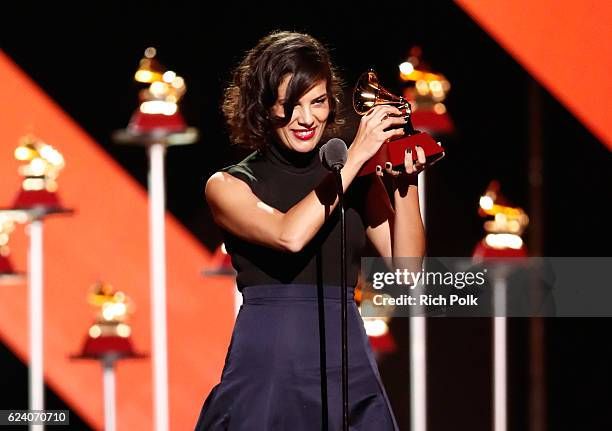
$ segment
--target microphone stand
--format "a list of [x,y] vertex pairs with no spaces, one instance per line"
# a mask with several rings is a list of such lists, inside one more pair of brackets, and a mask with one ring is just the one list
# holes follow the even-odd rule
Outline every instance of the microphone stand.
[[338,204],[340,209],[341,243],[340,257],[341,269],[341,351],[342,373],[341,377],[342,385],[342,431],[349,431],[348,420],[348,346],[347,323],[347,304],[348,300],[347,296],[346,263],[346,233],[344,203],[344,194],[342,182],[342,178],[340,172],[343,166],[334,164],[333,169],[336,182],[339,200]]

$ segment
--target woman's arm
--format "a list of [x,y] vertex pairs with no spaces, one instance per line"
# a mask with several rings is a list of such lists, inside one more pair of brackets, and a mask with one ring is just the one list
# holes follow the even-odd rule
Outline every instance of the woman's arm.
[[[406,173],[395,176],[392,180],[392,192],[393,206],[389,199],[386,188],[380,176],[374,177],[366,199],[366,209],[365,213],[367,224],[366,234],[380,255],[384,257],[422,257],[425,252],[425,232],[420,213],[416,170],[407,156],[406,161]],[[424,154],[421,149],[417,152],[420,162],[425,163]]]
[[420,212],[417,179],[415,174],[413,178],[406,178],[406,184],[400,185],[394,190],[393,195],[395,214],[393,230],[393,257],[420,257],[424,256],[425,250],[425,232]]
[[[285,213],[269,206],[257,198],[246,184],[224,172],[218,172],[209,178],[206,185],[205,194],[215,220],[221,227],[246,240],[290,252],[298,252],[312,239],[336,205],[338,201],[335,189],[334,178],[330,175],[315,189]],[[371,110],[369,114],[362,118],[357,134],[348,152],[347,162],[341,172],[343,188],[345,191],[358,173],[364,162],[374,155],[385,140],[403,133],[403,129],[384,130],[394,125],[400,125],[405,122],[403,118],[387,115],[400,113],[397,108],[389,106],[380,106]]]

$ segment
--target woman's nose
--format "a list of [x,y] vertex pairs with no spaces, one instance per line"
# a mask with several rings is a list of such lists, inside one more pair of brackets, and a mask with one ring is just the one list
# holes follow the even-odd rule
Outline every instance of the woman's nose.
[[298,123],[300,126],[307,127],[311,127],[314,123],[314,118],[310,109],[308,107],[306,108],[302,108],[298,109],[299,114],[298,117]]

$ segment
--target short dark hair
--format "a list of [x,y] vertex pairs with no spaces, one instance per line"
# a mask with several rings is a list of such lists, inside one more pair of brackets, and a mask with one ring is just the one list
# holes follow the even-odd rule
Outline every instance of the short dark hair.
[[[262,38],[255,47],[249,50],[234,72],[230,83],[225,91],[222,109],[228,125],[232,142],[250,149],[263,149],[272,137],[273,128],[282,127],[290,121],[294,107],[298,100],[319,81],[326,80],[328,100],[330,111],[327,123],[327,132],[335,132],[343,122],[339,114],[339,99],[341,91],[341,82],[331,62],[328,50],[318,41],[310,35],[295,32],[277,31]],[[270,111],[278,96],[278,87],[286,74],[292,74],[287,90],[284,106],[285,117],[270,117]]]

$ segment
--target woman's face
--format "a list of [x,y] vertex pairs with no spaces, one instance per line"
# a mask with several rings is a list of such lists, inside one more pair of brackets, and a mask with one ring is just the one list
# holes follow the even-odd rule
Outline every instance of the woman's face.
[[[318,82],[300,98],[293,110],[291,120],[283,127],[277,128],[276,132],[281,142],[287,147],[295,151],[302,152],[308,152],[313,150],[321,139],[330,112],[325,79]],[[271,109],[272,115],[279,117],[284,117],[284,104],[287,87],[292,75],[289,74],[284,77],[279,86],[278,91],[278,99]]]

